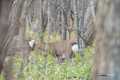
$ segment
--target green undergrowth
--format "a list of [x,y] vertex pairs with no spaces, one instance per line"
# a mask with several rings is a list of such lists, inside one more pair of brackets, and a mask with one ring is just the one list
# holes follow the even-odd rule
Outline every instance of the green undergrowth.
[[[93,50],[94,51],[92,47],[89,47],[85,49],[85,54],[84,61],[82,61],[80,55],[77,53],[76,52],[75,59],[75,63],[72,65],[67,61],[62,64],[58,64],[56,63],[56,59],[50,54],[48,54],[47,59],[46,69],[45,74],[45,80],[87,80],[88,75],[90,75],[90,67],[91,67],[93,63],[92,58],[93,52],[94,54]],[[45,54],[38,51],[32,51],[31,54],[32,57],[35,58],[36,62],[36,64],[34,65],[30,63],[27,63],[26,60],[23,64],[23,69],[22,73],[20,77],[20,80],[41,80],[43,71],[44,60],[44,56],[42,55]],[[20,59],[19,55],[15,57],[14,56],[13,72],[13,76],[16,77],[19,72],[20,64]],[[57,33],[56,37],[54,38],[50,37],[50,42],[54,41],[54,39],[58,41],[60,40],[60,36],[58,35],[61,35]],[[5,64],[4,65],[6,69],[9,65],[9,61],[10,57],[7,57],[5,61]],[[46,41],[47,32],[45,32],[44,37]],[[35,37],[37,37],[37,32],[36,35],[35,33],[33,38],[33,35],[32,38],[36,39]],[[4,76],[1,76],[0,80],[4,80]],[[34,34],[30,33],[27,33],[28,36],[30,36]],[[1,74],[4,75],[4,72]],[[75,78],[72,78],[73,77]]]
[[[81,58],[78,53],[76,54],[75,61],[74,65],[70,65],[68,61],[64,62],[66,63],[61,64],[57,64],[55,58],[50,54],[48,54],[47,59],[46,69],[45,74],[46,74],[45,76],[45,80],[65,80],[67,79],[65,78],[69,78],[66,80],[76,80],[80,80],[79,78],[83,78],[84,79],[80,79],[82,80],[86,80],[89,74],[90,67],[91,67],[93,62],[92,61],[92,56],[93,52],[91,47],[89,47],[89,52],[88,49],[86,49],[85,54],[84,61],[81,60]],[[36,60],[36,65],[34,65],[30,63],[25,62],[23,66],[22,76],[21,74],[20,78],[22,80],[41,80],[43,70],[44,58],[43,54],[39,53],[41,52],[35,51],[33,51],[31,52],[32,58],[33,56]],[[20,66],[20,58],[21,57],[17,56],[14,58],[13,71],[14,76],[16,76],[18,74]],[[9,58],[7,58],[5,62],[4,66],[9,64],[8,63]],[[76,78],[71,78],[73,77],[78,77]],[[4,78],[2,79],[4,80]]]

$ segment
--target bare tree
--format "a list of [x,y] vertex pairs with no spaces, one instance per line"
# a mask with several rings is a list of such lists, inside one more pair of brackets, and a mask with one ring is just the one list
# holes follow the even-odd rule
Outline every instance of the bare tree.
[[9,28],[7,23],[8,21],[8,17],[9,13],[8,15],[9,11],[8,13],[9,9],[9,5],[8,7],[10,1],[8,0],[1,0],[0,3],[0,45],[1,43],[0,48],[0,75],[2,70],[2,69],[6,54],[7,54],[7,49],[8,51],[9,42],[12,40],[8,39],[13,36],[9,35],[8,36],[9,33],[10,28]]
[[27,7],[28,1],[29,0],[25,0],[24,2],[23,0],[24,5],[22,11],[20,20],[21,22],[22,27],[23,25],[22,30],[22,36],[21,34],[22,38],[22,42],[21,46],[22,44],[21,50],[21,54],[22,52],[21,57],[21,64],[17,78],[19,79],[23,69],[23,63],[25,51],[25,37],[24,37],[25,35],[25,31],[26,27],[25,29],[26,23],[25,19],[26,21],[26,16],[27,10],[26,12],[28,5]]
[[[85,6],[86,0],[82,0],[82,4],[81,17],[80,28],[81,32],[79,42],[79,48],[81,49],[80,54],[82,58],[83,59],[84,59],[84,55],[85,43],[83,39],[84,39],[84,22],[85,10]],[[82,37],[82,38],[81,39],[81,37]]]
[[[74,9],[75,21],[75,29],[79,29],[79,24],[78,17],[77,4],[77,0],[74,0]],[[75,33],[75,40],[78,44],[79,42],[79,38],[77,30]]]
[[39,0],[40,4],[39,3],[40,7],[37,8],[40,8],[40,16],[38,12],[39,17],[38,15],[39,19],[38,18],[39,27],[38,34],[41,42],[43,42],[43,0]]
[[66,6],[66,0],[62,0],[62,5],[63,9],[62,13],[63,11],[62,16],[62,40],[66,40],[66,28],[64,27],[67,27],[67,19]]
[[[0,34],[1,38],[0,44],[3,46],[1,47],[0,48],[1,49],[0,52],[2,52],[2,55],[0,55],[0,59],[3,61],[0,61],[0,65],[1,63],[0,67],[2,67],[2,65],[4,61],[6,55],[9,47],[9,43],[10,44],[13,37],[15,35],[19,34],[19,26],[20,28],[19,18],[21,14],[20,14],[22,7],[19,6],[22,6],[23,0],[14,0],[10,2],[10,0],[3,0],[5,1],[1,1],[1,11],[2,9],[1,14],[2,17],[1,18],[2,23],[1,24],[0,30],[2,30]],[[8,80],[11,76],[12,78],[12,65],[13,61],[12,63],[13,60],[11,59],[9,60],[10,68],[9,70],[7,67],[6,74],[7,75],[6,78]],[[1,72],[1,68],[0,69],[0,74]],[[8,17],[9,15],[9,19]],[[9,24],[9,28],[8,26]],[[11,12],[8,12],[9,11]],[[8,14],[9,13],[11,14]],[[5,37],[2,37],[3,36]]]
[[[20,18],[21,14],[20,14],[23,6],[23,4],[22,4],[23,0],[13,0],[12,6],[11,6],[10,14],[9,15],[8,25],[13,28],[12,28],[14,31],[13,31],[14,32],[14,35],[18,35],[19,34],[19,28],[21,27],[20,21],[19,21],[20,19],[19,18]],[[14,26],[15,26],[15,27]],[[14,28],[13,27],[14,27]]]
[[[118,0],[111,0],[105,1],[107,0],[99,0],[98,9],[99,16],[98,14],[97,19],[97,26],[96,43],[96,48],[94,58],[94,63],[92,69],[92,71],[91,80],[120,80],[120,62],[119,64],[120,60],[120,6],[119,8],[120,1]],[[112,75],[108,77],[103,77],[100,75],[108,75],[106,74],[110,75],[108,74]]]
[[96,23],[94,22],[96,22],[93,18],[93,16],[96,16],[92,14],[94,13],[95,15],[96,13],[97,0],[91,1],[93,0],[91,0],[89,4],[90,6],[91,4],[91,6],[87,8],[85,15],[85,22],[84,29],[85,31],[84,36],[85,42],[86,40],[85,47],[90,46],[93,44],[96,33],[95,25]]
[[[61,26],[61,8],[59,6],[58,10],[57,19],[57,23],[56,21],[57,28],[55,28],[56,34],[57,32],[57,31]],[[58,4],[61,4],[61,0],[58,0]]]
[[48,12],[47,14],[48,10],[47,12],[48,8],[48,0],[44,0],[43,7],[43,32],[45,32],[48,22]]
[[44,80],[46,67],[47,58],[48,46],[50,36],[51,28],[51,0],[48,0],[48,31],[47,42],[45,48],[44,61],[43,69],[42,80]]

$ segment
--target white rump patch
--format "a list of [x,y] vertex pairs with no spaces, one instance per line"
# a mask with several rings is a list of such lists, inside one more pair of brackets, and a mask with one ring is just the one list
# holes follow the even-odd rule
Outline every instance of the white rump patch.
[[29,42],[30,47],[33,48],[34,42],[36,42],[32,39],[30,39]]
[[75,54],[78,50],[78,44],[73,44],[72,46],[72,50]]

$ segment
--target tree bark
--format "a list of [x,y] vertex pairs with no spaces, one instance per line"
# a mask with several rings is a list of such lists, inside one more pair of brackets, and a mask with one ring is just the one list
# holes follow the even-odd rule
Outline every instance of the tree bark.
[[[61,20],[62,22],[61,17],[61,9],[59,7],[57,17],[57,23],[56,21],[57,25],[57,28],[55,28],[56,34],[59,29],[59,33],[61,29],[58,28],[61,28]],[[59,4],[61,4],[61,1],[59,0],[58,3]]]
[[[120,1],[118,0],[99,0],[98,9],[98,11],[99,15],[98,15],[96,20],[98,20],[97,23],[97,27],[96,42],[96,46],[94,58],[94,63],[92,69],[92,74],[90,80],[120,80],[120,6],[119,8]],[[110,75],[105,77],[102,76],[98,76],[101,74],[105,74],[108,75],[106,74]]]
[[95,38],[96,32],[95,23],[96,25],[95,21],[96,22],[93,18],[93,14],[92,16],[93,12],[95,14],[94,17],[96,15],[97,9],[96,11],[97,4],[97,0],[95,0],[92,2],[92,0],[90,1],[93,3],[89,4],[90,5],[92,5],[92,7],[88,7],[86,11],[85,18],[85,22],[86,20],[84,28],[85,29],[84,38],[86,42],[85,45],[85,47],[90,46],[92,46],[93,43]]
[[45,48],[44,61],[43,69],[42,80],[44,80],[46,67],[47,58],[48,46],[50,36],[51,28],[51,0],[48,0],[48,31],[47,42]]
[[21,13],[22,11],[21,15],[20,20],[22,27],[23,25],[22,30],[22,36],[21,34],[22,38],[22,42],[21,47],[22,45],[21,50],[21,63],[18,75],[17,74],[17,79],[19,79],[23,69],[23,63],[25,51],[25,36],[24,38],[25,34],[25,32],[26,26],[25,28],[26,24],[26,15],[28,7],[28,0],[24,0],[26,1],[23,1],[24,5],[22,10]]
[[[79,29],[78,15],[78,13],[77,8],[78,10],[77,5],[77,0],[74,0],[74,9],[75,21],[75,28],[76,30]],[[78,44],[79,42],[79,40],[78,31],[75,31],[75,40]]]
[[8,17],[9,13],[8,15],[9,11],[8,13],[9,5],[8,7],[9,3],[9,0],[1,0],[0,3],[0,75],[2,70],[2,69],[6,54],[7,54],[8,47],[10,40],[8,40],[10,35],[8,35],[9,28],[7,23],[8,21]]
[[[38,35],[40,39],[40,42],[43,42],[43,0],[38,1],[40,2],[40,4],[38,8],[40,8],[40,13],[38,21],[39,22],[39,26]],[[39,13],[38,12],[38,14],[39,14]]]
[[[21,14],[20,14],[23,7],[23,4],[22,4],[23,0],[14,0],[13,5],[11,6],[11,10],[9,15],[8,25],[13,28],[13,31],[14,31],[14,36],[19,34],[19,28],[23,26],[21,26],[19,19],[20,18]],[[14,28],[16,29],[14,30]],[[15,26],[15,27],[14,26]],[[14,28],[13,28],[14,27]]]
[[48,0],[44,0],[43,7],[43,32],[45,32],[48,22],[48,16],[47,12],[48,8],[47,10],[48,6]]
[[67,23],[67,19],[66,6],[66,0],[62,0],[62,5],[63,9],[62,13],[63,11],[62,16],[62,26],[63,24],[62,29],[62,40],[66,40],[66,31]]
[[[82,0],[82,6],[81,17],[80,28],[81,32],[79,42],[79,48],[81,49],[80,54],[80,55],[82,58],[83,60],[84,58],[84,53],[85,47],[85,43],[83,39],[84,39],[84,22],[85,10],[85,6],[86,0]],[[81,39],[81,37],[82,37],[82,38]]]

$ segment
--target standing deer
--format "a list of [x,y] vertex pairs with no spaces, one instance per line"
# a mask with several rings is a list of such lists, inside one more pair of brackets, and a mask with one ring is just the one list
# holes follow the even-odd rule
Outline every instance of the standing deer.
[[[59,62],[64,62],[65,58],[67,60],[74,58],[75,58],[75,54],[78,50],[78,44],[73,40],[65,40],[57,42],[49,43],[49,47],[51,47],[51,54],[52,54],[54,58],[57,58],[55,59]],[[45,51],[45,43],[43,44],[39,45],[41,44],[34,44],[37,45],[33,48],[35,49],[39,49],[43,51]]]
[[[21,42],[22,38],[19,34],[18,36],[14,36],[10,46],[8,50],[7,56],[15,56],[19,54],[20,56],[21,54],[21,50],[22,44],[21,46],[22,42],[22,40]],[[31,59],[31,63],[34,64],[36,63],[35,59],[31,57],[30,53],[33,49],[34,45],[35,44],[33,39],[27,36],[25,36],[25,44],[24,42],[25,46],[24,49],[25,47],[24,56],[27,60],[29,62],[30,57]]]

